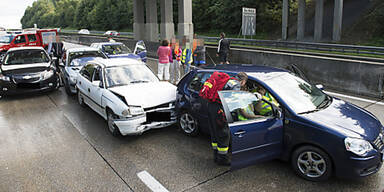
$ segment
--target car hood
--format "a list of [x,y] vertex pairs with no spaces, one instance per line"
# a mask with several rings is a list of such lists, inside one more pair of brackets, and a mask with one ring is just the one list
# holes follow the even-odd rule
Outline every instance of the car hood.
[[175,101],[176,99],[176,87],[168,82],[157,82],[153,83],[139,83],[116,87],[110,88],[108,89],[122,96],[124,96],[128,104],[129,105],[140,106],[144,108],[154,107],[163,104]]
[[2,72],[3,71],[12,71],[27,70],[35,68],[46,68],[50,67],[50,63],[35,63],[31,64],[22,64],[6,65],[1,65]]
[[379,120],[373,115],[369,112],[365,110],[354,105],[339,99],[333,98],[332,104],[331,104],[326,108],[322,110],[315,112],[307,114],[299,115],[309,120],[317,123],[342,134],[349,137],[360,137],[369,140],[374,140],[379,133],[382,126]]
[[140,59],[140,57],[138,55],[131,53],[127,54],[123,54],[113,55],[106,55],[110,58],[129,58],[136,59]]

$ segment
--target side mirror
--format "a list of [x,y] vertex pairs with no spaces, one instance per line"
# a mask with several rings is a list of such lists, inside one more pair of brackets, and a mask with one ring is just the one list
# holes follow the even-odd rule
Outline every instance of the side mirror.
[[316,87],[321,90],[324,90],[324,86],[320,84],[317,84]]

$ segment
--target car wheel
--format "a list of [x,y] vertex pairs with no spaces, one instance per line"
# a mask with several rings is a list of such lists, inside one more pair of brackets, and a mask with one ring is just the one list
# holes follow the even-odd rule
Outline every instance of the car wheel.
[[121,135],[119,130],[117,126],[114,123],[115,118],[116,120],[116,116],[112,111],[108,110],[107,111],[107,117],[108,129],[110,133],[114,136],[118,136]]
[[310,146],[303,146],[294,151],[292,155],[291,163],[292,167],[298,175],[309,181],[325,181],[331,176],[332,172],[332,163],[329,155],[322,150],[316,147]]
[[189,136],[195,136],[199,133],[199,129],[197,121],[189,112],[184,112],[179,116],[178,123],[179,127],[183,132],[185,134]]
[[85,105],[83,97],[82,98],[81,94],[79,90],[77,90],[77,95],[78,101],[80,105],[80,106],[85,107]]

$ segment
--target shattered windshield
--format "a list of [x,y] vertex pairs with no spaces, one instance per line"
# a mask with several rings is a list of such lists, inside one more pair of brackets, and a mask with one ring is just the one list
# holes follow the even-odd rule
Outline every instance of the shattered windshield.
[[264,82],[276,92],[286,103],[289,107],[297,113],[306,113],[315,111],[320,109],[319,108],[323,105],[324,101],[328,101],[329,97],[316,87],[308,83],[302,79],[296,76],[286,72],[275,72],[270,74],[270,78],[265,78]]
[[134,65],[130,65],[113,67],[109,67],[105,69],[106,77],[107,87],[122,86],[130,84],[139,83],[157,82],[159,81],[156,75],[154,75],[152,71],[145,65],[140,64],[136,64]]

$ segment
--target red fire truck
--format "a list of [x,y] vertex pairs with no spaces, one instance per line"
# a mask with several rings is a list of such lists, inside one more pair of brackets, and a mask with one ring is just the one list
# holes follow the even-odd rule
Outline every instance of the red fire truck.
[[36,46],[46,48],[50,42],[56,42],[56,38],[58,34],[56,29],[37,29],[30,31],[26,31],[20,34],[15,35],[13,39],[8,42],[3,43],[5,42],[0,43],[0,58],[11,48],[17,47],[32,46]]

